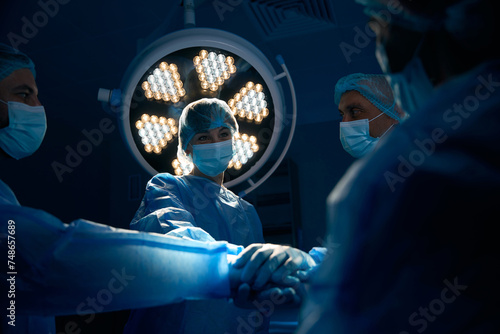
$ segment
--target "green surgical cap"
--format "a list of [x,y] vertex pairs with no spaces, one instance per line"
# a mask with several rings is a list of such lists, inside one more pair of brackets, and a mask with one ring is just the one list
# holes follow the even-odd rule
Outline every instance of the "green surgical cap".
[[3,43],[0,43],[0,81],[4,80],[7,77],[13,72],[19,69],[27,68],[32,72],[34,77],[36,77],[36,73],[35,71],[34,64],[28,56],[21,52]]
[[354,90],[358,92],[362,95],[381,111],[390,117],[401,123],[404,119],[404,114],[395,102],[391,88],[384,75],[376,74],[369,74],[355,73],[343,77],[339,79],[335,87],[335,93],[334,98],[337,106],[340,102],[341,97],[345,92]]

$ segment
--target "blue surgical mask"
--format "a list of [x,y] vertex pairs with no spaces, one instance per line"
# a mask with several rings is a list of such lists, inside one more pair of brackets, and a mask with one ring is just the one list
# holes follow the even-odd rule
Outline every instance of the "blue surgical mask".
[[233,147],[233,140],[226,140],[220,142],[205,144],[192,145],[193,149],[192,158],[193,158],[193,162],[203,174],[213,177],[218,175],[225,171],[234,154]]
[[378,44],[376,54],[379,63],[392,89],[396,103],[400,105],[403,110],[413,116],[427,101],[433,93],[434,88],[428,76],[418,55],[422,41],[417,48],[411,60],[406,65],[401,72],[391,73],[388,63],[388,59],[383,45]]
[[8,102],[1,100],[0,101],[8,106],[9,124],[7,127],[0,129],[0,147],[10,156],[18,160],[31,155],[39,148],[43,140],[46,130],[46,118],[45,111],[43,106],[30,106],[23,103],[10,101]]
[[[360,158],[374,150],[380,138],[371,137],[369,133],[369,123],[382,115],[382,112],[379,115],[370,120],[364,119],[346,122],[340,122],[340,140],[345,151],[355,158]],[[391,129],[392,125],[391,126],[381,137]]]

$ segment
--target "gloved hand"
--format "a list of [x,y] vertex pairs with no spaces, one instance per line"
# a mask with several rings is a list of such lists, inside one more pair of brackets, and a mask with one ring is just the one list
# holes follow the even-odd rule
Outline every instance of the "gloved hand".
[[262,290],[252,290],[247,283],[242,283],[237,289],[232,291],[232,298],[235,305],[241,308],[255,308],[259,309],[263,304],[272,305],[273,309],[274,306],[287,307],[297,307],[301,303],[304,293],[302,292],[303,288],[302,286],[293,288],[289,287],[280,287],[269,284],[265,286]]
[[310,255],[298,249],[292,247],[272,244],[252,244],[243,250],[238,256],[233,264],[234,270],[242,269],[241,276],[241,281],[250,284],[253,289],[258,290],[262,289],[268,281],[270,281],[280,286],[294,287],[300,283],[300,277],[306,277],[306,275],[296,275],[300,271],[306,271],[317,265]]
[[263,301],[270,302],[277,305],[291,306],[293,307],[301,304],[303,292],[302,294],[303,287],[295,286],[295,288],[280,286],[269,283],[264,286],[259,290],[252,290],[249,284],[241,282],[241,278],[243,270],[242,268],[236,268],[234,265],[237,257],[228,258],[229,263],[229,277],[231,293],[231,297],[235,305],[241,308],[255,308]]

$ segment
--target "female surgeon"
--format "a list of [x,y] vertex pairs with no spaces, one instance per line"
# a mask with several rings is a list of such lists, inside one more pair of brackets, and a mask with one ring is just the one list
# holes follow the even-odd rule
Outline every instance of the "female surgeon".
[[[145,195],[139,208],[130,225],[132,229],[153,232],[204,241],[223,240],[236,245],[247,246],[253,243],[263,243],[263,236],[261,223],[254,207],[222,185],[224,173],[233,155],[233,136],[238,130],[238,125],[228,106],[225,102],[215,98],[205,98],[191,103],[185,107],[179,120],[179,142],[177,155],[181,163],[190,162],[194,163],[194,168],[190,174],[177,177],[167,173],[161,173],[153,177],[147,185]],[[256,310],[237,308],[231,301],[220,299],[218,300],[193,300],[167,306],[133,310],[125,329],[125,333],[149,332],[154,333],[235,333],[251,323],[255,333],[267,332],[268,318],[259,316],[260,321],[248,321],[250,314],[255,314]]]

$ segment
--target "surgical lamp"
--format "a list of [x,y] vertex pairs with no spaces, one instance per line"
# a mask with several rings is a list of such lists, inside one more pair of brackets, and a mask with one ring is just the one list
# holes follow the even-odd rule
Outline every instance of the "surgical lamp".
[[[275,57],[283,72],[278,74],[263,53],[252,44],[239,36],[222,30],[207,28],[190,28],[168,34],[149,45],[133,59],[126,72],[119,89],[111,90],[100,88],[97,99],[104,104],[106,110],[110,110],[118,117],[121,134],[131,153],[142,167],[152,175],[166,171],[175,175],[188,174],[194,166],[181,164],[176,158],[178,139],[178,121],[184,107],[191,102],[204,97],[216,97],[227,102],[238,121],[239,131],[234,138],[237,150],[225,173],[224,185],[244,196],[264,182],[275,170],[282,161],[290,145],[295,130],[296,114],[296,104],[294,88],[290,75],[281,56]],[[286,113],[285,98],[280,79],[288,78],[289,96],[293,106],[291,115]],[[276,159],[267,164],[271,157]]]

